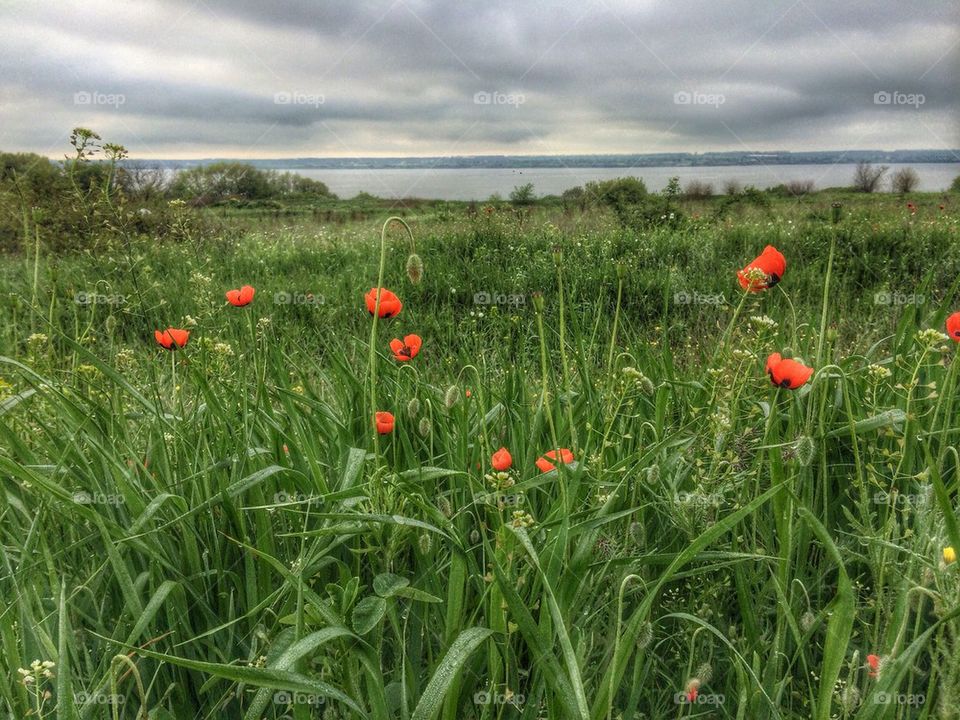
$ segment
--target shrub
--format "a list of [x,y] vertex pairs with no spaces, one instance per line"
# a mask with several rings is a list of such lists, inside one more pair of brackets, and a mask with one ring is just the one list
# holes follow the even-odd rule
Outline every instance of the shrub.
[[875,167],[872,163],[862,161],[857,164],[854,175],[853,182],[853,188],[859,192],[871,193],[879,189],[880,184],[883,177],[889,168],[886,166]]
[[909,167],[897,170],[893,175],[891,179],[891,187],[893,192],[903,194],[912,192],[918,187],[920,179],[918,175],[914,169]]

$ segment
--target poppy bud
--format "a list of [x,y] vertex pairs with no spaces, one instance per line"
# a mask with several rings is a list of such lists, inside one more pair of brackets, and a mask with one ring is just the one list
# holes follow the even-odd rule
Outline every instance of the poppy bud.
[[107,317],[105,324],[105,328],[107,333],[112,335],[116,327],[116,317],[112,314]]
[[636,646],[638,650],[644,650],[649,645],[653,638],[653,628],[651,623],[645,622],[640,628],[636,640]]
[[422,554],[427,554],[432,547],[432,539],[429,533],[425,532],[419,536],[418,541],[419,548]]
[[457,403],[459,396],[459,391],[456,385],[452,385],[445,391],[444,401],[446,408],[450,409]]
[[420,256],[413,252],[407,259],[406,270],[408,277],[413,284],[418,284],[422,279],[424,268],[423,262]]
[[648,483],[654,485],[658,483],[660,478],[660,470],[659,465],[652,465],[646,472],[646,478]]
[[816,451],[816,447],[813,439],[808,436],[801,436],[798,441],[796,447],[796,456],[800,464],[805,467],[810,465],[814,458]]
[[429,435],[431,431],[431,424],[428,418],[425,417],[420,420],[418,427],[418,431],[421,436],[425,437]]
[[413,398],[408,402],[407,407],[407,412],[408,416],[412,419],[416,418],[420,411],[420,402],[417,398]]
[[449,519],[453,514],[452,506],[449,501],[446,497],[440,497],[437,504],[440,511],[444,516]]
[[471,531],[469,538],[471,543],[475,544],[479,542],[480,538],[480,534],[478,530],[475,529]]

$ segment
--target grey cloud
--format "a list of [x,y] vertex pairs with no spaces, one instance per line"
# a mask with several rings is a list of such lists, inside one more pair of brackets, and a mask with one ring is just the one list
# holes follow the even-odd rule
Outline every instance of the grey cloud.
[[[939,147],[960,145],[955,120],[960,106],[954,79],[960,57],[959,9],[950,3],[926,3],[907,8],[894,0],[842,4],[832,0],[635,3],[624,0],[462,3],[451,0],[408,0],[319,3],[314,0],[289,0],[281,5],[250,0],[146,0],[137,12],[116,8],[109,0],[9,2],[0,5],[0,144],[38,150],[83,121],[138,152],[138,142],[149,145],[149,154],[201,153],[203,145],[257,156],[476,153],[565,151],[565,142],[575,137],[579,151],[616,152],[741,148],[834,149],[846,142],[863,147]],[[880,90],[919,94],[926,100],[919,108],[876,105],[873,95]],[[120,93],[126,101],[116,108],[75,105],[74,92]],[[722,104],[677,103],[675,95],[683,92],[724,97]],[[515,101],[476,103],[475,93],[492,93]]]

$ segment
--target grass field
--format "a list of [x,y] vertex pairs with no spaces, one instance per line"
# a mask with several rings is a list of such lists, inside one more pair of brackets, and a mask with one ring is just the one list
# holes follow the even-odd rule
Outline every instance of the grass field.
[[[118,212],[101,242],[55,254],[29,232],[0,268],[0,707],[13,718],[287,718],[624,720],[692,717],[790,720],[960,718],[960,584],[958,506],[958,344],[945,335],[945,319],[960,308],[960,244],[957,195],[875,196],[830,191],[767,203],[677,202],[677,216],[639,227],[607,210],[427,203],[401,212],[411,232],[376,206],[356,216],[170,208],[177,218],[164,238],[135,231],[136,212]],[[769,244],[787,259],[779,284],[745,293],[737,276]],[[814,374],[795,390],[773,385],[765,367],[772,352],[803,362]],[[393,318],[370,315],[364,294],[388,287],[403,303]],[[416,357],[398,362],[388,344],[413,333],[423,340]],[[190,330],[186,346],[167,351],[154,338],[167,327]],[[224,293],[247,284],[257,288],[252,303],[234,308]],[[568,464],[536,461],[563,448],[573,456]],[[390,432],[377,433],[375,412],[392,413]],[[511,455],[508,470],[491,465],[500,447]]]

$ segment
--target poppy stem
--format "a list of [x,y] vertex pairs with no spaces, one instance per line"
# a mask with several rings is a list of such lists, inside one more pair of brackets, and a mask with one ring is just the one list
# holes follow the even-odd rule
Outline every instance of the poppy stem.
[[832,233],[831,243],[827,269],[824,284],[821,317],[821,321],[817,346],[816,363],[815,367],[819,367],[824,364],[822,355],[826,331],[827,315],[829,304],[829,294],[836,244],[836,233]]
[[368,371],[370,406],[367,416],[367,422],[372,423],[374,442],[374,451],[379,459],[379,435],[376,428],[375,414],[377,410],[377,354],[376,349],[377,331],[385,270],[387,240],[386,236],[389,225],[393,222],[399,222],[406,230],[410,241],[411,251],[415,250],[415,244],[414,237],[410,228],[402,218],[395,216],[386,218],[381,230],[380,253],[377,282],[375,296],[375,304],[369,344]]

